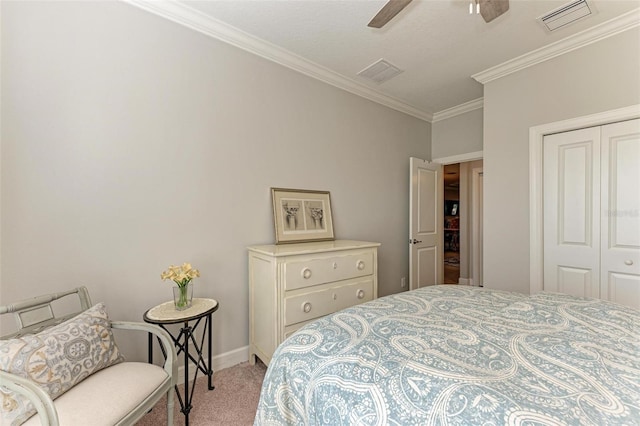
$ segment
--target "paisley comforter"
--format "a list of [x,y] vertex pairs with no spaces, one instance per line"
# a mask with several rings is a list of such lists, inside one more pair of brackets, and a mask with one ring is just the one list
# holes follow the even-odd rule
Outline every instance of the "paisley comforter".
[[266,373],[255,421],[256,425],[500,425],[534,424],[555,425],[640,425],[640,311],[604,301],[545,293],[530,296],[463,286],[434,286],[378,299],[320,319],[300,329],[277,349]]

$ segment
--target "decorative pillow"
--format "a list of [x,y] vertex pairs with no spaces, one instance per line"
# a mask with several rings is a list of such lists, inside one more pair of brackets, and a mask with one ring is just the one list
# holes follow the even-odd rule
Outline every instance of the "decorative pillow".
[[[124,360],[115,343],[105,305],[100,303],[64,322],[38,333],[8,340],[0,341],[0,370],[15,374],[39,384],[54,400],[75,385],[97,371]],[[0,387],[0,395],[2,399],[2,424],[19,425],[36,413],[35,406],[24,397],[4,387]]]

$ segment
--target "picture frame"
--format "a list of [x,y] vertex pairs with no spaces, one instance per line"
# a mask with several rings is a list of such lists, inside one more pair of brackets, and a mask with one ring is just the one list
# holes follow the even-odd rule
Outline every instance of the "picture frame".
[[271,188],[276,241],[276,244],[322,241],[329,241],[334,240],[334,236],[330,195],[329,191],[306,190],[302,189]]

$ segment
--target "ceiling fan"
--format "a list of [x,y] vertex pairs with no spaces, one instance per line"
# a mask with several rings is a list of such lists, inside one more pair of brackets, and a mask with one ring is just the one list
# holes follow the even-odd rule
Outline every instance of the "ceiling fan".
[[[389,0],[379,12],[374,17],[369,23],[368,26],[374,28],[381,28],[386,24],[408,5],[413,0]],[[479,5],[480,13],[487,23],[491,21],[504,13],[509,9],[509,0],[470,0]]]

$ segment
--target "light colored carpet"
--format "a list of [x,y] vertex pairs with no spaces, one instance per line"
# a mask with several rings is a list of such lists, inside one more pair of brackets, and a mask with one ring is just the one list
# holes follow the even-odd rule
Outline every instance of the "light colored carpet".
[[[203,425],[252,425],[256,413],[261,387],[266,370],[266,366],[259,361],[253,366],[246,362],[215,372],[213,379],[214,390],[208,391],[207,386],[207,379],[199,374],[196,383],[189,420],[190,425],[196,426]],[[166,425],[166,398],[163,398],[152,411],[147,414],[138,422],[136,426],[151,426]],[[174,418],[174,425],[185,425],[185,419],[180,410],[178,399],[174,396],[175,405]],[[182,384],[179,391],[184,392]]]

